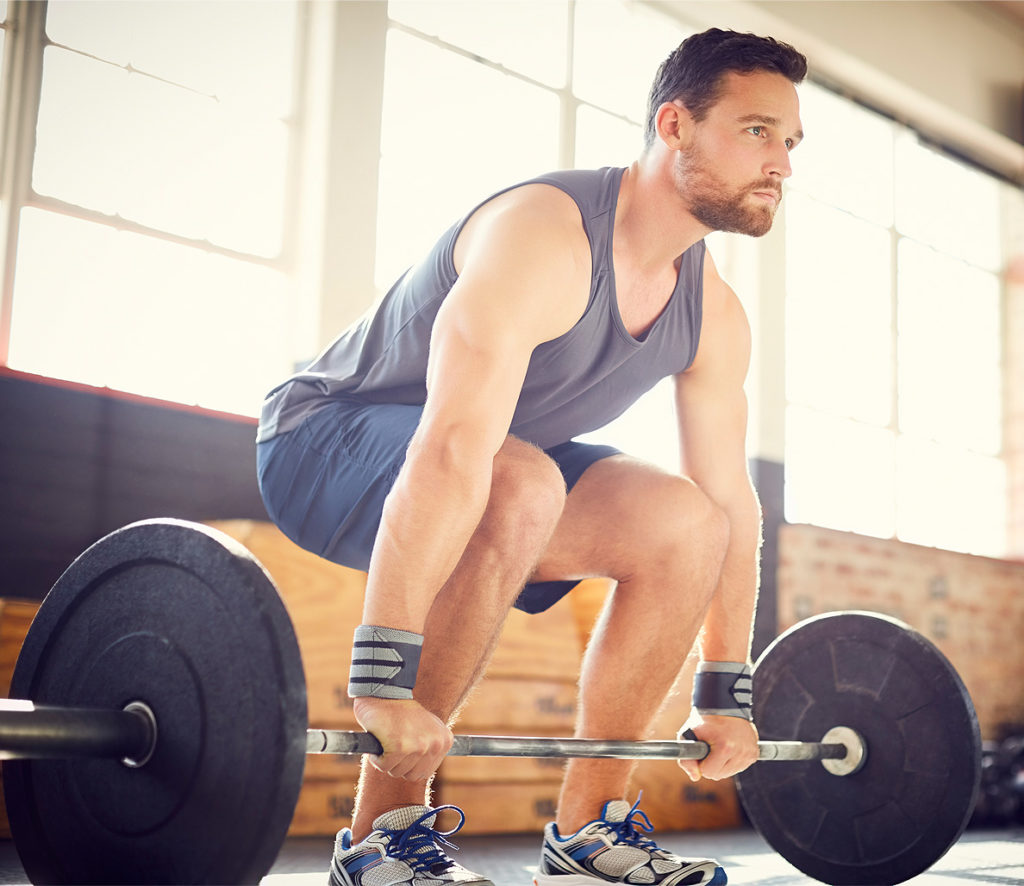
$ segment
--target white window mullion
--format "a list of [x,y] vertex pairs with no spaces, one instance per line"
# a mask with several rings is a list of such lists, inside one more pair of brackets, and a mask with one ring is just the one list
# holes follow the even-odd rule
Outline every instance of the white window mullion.
[[42,60],[45,41],[46,0],[12,0],[8,8],[5,51],[0,83],[3,92],[0,101],[0,137],[2,141],[0,152],[0,250],[0,366],[8,364],[13,309],[16,260],[21,208],[31,191],[32,169],[42,76]]

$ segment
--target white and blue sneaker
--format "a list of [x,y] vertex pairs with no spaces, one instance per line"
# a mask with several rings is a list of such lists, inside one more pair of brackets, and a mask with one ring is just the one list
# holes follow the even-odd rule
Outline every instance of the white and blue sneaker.
[[540,863],[534,881],[535,886],[592,886],[611,883],[641,886],[722,886],[727,883],[726,874],[716,861],[709,859],[686,860],[661,848],[641,831],[652,833],[653,827],[645,814],[638,809],[639,801],[631,807],[625,800],[611,800],[604,805],[600,818],[588,823],[573,835],[561,836],[554,822],[546,825]]
[[[458,832],[466,818],[459,807],[446,805],[435,808],[423,806],[407,806],[382,814],[373,823],[373,830],[367,838],[358,844],[353,844],[351,830],[343,829],[337,836],[329,877],[330,886],[451,886],[494,886],[490,880],[467,870],[449,858],[442,847],[456,848],[444,838]],[[437,813],[447,809],[455,810],[461,816],[458,825],[450,831],[439,831],[434,828]]]

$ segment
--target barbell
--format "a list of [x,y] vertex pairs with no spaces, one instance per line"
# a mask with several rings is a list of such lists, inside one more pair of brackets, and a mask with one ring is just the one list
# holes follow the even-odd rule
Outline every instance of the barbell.
[[[156,751],[159,735],[156,715],[146,702],[133,701],[122,710],[38,706],[25,700],[0,700],[0,760],[94,758],[117,759],[131,768],[143,767]],[[520,736],[456,735],[448,756],[652,759],[703,759],[711,748],[700,740],[642,741]],[[832,728],[819,742],[759,741],[759,761],[820,760],[833,774],[851,774],[864,764],[866,749],[863,739],[853,730],[842,726]],[[327,729],[307,729],[305,753],[349,756],[382,753],[382,747],[373,735],[363,732]]]
[[[34,883],[257,882],[270,870],[287,833],[300,790],[306,754],[378,754],[381,745],[367,733],[307,728],[305,679],[294,629],[271,579],[244,546],[211,528],[177,520],[153,520],[129,525],[98,541],[75,560],[49,592],[28,632],[12,678],[11,700],[0,704],[0,757],[11,832],[27,874]],[[970,818],[980,778],[981,748],[977,720],[968,693],[950,663],[928,640],[898,621],[869,613],[840,613],[809,619],[774,640],[754,667],[754,707],[761,761],[736,778],[741,799],[750,821],[777,852],[810,876],[831,884],[895,884],[927,870],[956,841]],[[452,755],[702,759],[709,747],[701,741],[641,741],[456,735]]]

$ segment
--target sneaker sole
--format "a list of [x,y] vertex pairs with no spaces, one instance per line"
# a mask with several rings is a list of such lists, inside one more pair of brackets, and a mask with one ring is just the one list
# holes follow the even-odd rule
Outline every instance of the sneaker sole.
[[[604,886],[615,883],[619,883],[623,881],[611,881],[585,875],[546,875],[537,873],[533,876],[533,886],[593,886],[598,883]],[[727,876],[723,868],[716,867],[712,878],[694,886],[725,886],[728,882]]]

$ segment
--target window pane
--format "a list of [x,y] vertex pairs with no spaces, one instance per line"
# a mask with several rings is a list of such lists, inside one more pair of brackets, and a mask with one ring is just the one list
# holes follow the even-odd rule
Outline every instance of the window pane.
[[998,557],[1006,554],[1006,473],[1003,461],[940,446],[905,434],[898,442],[898,537],[905,541],[953,550]]
[[575,4],[575,30],[573,92],[584,100],[642,122],[645,117],[646,102],[651,85],[659,65],[687,34],[678,23],[636,3],[610,2],[580,2]]
[[33,185],[41,193],[189,237],[206,238],[220,245],[269,256],[278,252],[283,220],[288,129],[281,121],[234,113],[213,100],[181,88],[56,48],[46,49]]
[[643,148],[643,134],[642,127],[587,105],[581,105],[577,112],[575,151],[575,167],[582,169],[598,168],[606,166],[628,166],[638,157]]
[[18,267],[15,287],[10,366],[27,371],[245,414],[256,414],[267,391],[290,371],[286,277],[275,271],[189,248],[34,209],[22,212]]
[[[432,245],[445,228],[493,192],[554,168],[557,164],[559,106],[555,95],[396,30],[388,35],[383,113],[376,270],[377,285],[385,288]],[[479,114],[485,112],[490,122],[481,126]],[[492,115],[500,108],[500,121]]]
[[786,409],[786,431],[784,502],[785,519],[790,523],[802,522],[884,538],[894,535],[895,523],[894,505],[895,493],[893,434],[889,431],[791,406]]
[[888,425],[891,419],[892,378],[890,232],[793,192],[786,199],[787,285],[786,308],[786,387],[788,400],[877,425]]
[[892,222],[893,184],[893,123],[810,82],[806,82],[799,87],[801,111],[806,137],[792,155],[794,173],[791,184],[816,198],[880,225],[889,226]]
[[223,100],[240,101],[280,117],[290,112],[293,85],[293,60],[297,3],[268,0],[181,2],[174,0],[147,0],[143,2],[124,2],[120,0],[51,0],[47,14],[47,33],[51,40],[120,65],[128,65]]
[[391,18],[537,80],[559,87],[565,83],[568,10],[567,0],[489,0],[485,4],[475,0],[431,0],[391,0],[388,11]]
[[1000,301],[997,277],[903,238],[899,247],[899,332],[898,336],[900,428],[907,433],[988,454],[998,453],[1001,442]]
[[920,144],[909,132],[896,141],[896,223],[901,233],[989,270],[999,270],[1001,263],[999,184],[992,178]]

